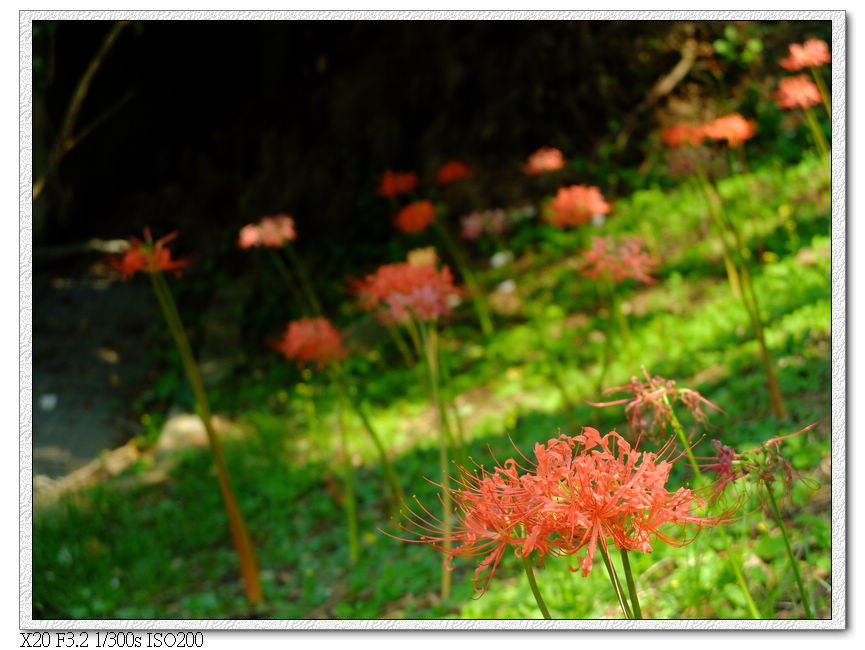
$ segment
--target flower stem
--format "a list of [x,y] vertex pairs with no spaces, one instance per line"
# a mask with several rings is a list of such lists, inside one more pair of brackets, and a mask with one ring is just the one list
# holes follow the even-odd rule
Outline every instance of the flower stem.
[[523,556],[522,560],[525,572],[529,582],[533,595],[540,610],[545,619],[549,620],[552,618],[537,585],[531,560],[529,556]]
[[631,610],[622,592],[619,581],[605,547],[606,545],[603,538],[599,547],[608,575],[616,593],[623,614],[626,619],[632,619],[633,617]]
[[167,284],[160,272],[150,273],[155,293],[174,338],[198,405],[199,416],[204,424],[215,466],[219,485],[229,523],[229,528],[238,558],[248,601],[252,604],[259,604],[263,598],[255,547],[247,528],[230,483],[228,470],[221,444],[214,429],[209,405],[199,371],[190,347],[183,325]]
[[344,505],[348,527],[349,543],[349,558],[352,565],[357,563],[359,556],[359,549],[357,515],[357,508],[354,485],[354,474],[351,456],[349,451],[345,427],[341,413],[340,412],[339,423],[341,450],[343,462],[345,489]]
[[822,76],[822,75],[816,66],[811,66],[811,73],[819,90],[830,119],[831,120],[832,113],[831,106],[831,101],[829,93]]
[[278,250],[271,247],[266,247],[270,255],[279,274],[283,279],[291,294],[293,299],[303,314],[311,313],[310,308],[303,294],[299,289],[285,263],[279,254]]
[[635,582],[633,577],[627,552],[625,548],[620,548],[620,553],[626,578],[631,603],[633,610],[634,619],[642,619],[642,615],[637,593]]
[[820,127],[812,110],[806,107],[804,110],[807,121],[814,137],[815,143],[821,155],[824,159],[828,159],[829,155],[829,148],[824,135]]
[[767,483],[766,488],[778,523],[781,530],[787,551],[798,587],[807,618],[814,619],[809,602],[802,580],[798,566],[781,513],[776,500],[772,486]]
[[296,274],[300,278],[301,286],[312,309],[314,315],[321,315],[323,312],[321,305],[312,287],[304,265],[290,241],[284,248],[287,252],[290,261],[294,267]]

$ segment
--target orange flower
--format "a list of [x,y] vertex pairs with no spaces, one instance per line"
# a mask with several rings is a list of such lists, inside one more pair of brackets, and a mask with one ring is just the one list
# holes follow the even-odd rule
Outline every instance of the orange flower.
[[817,67],[830,62],[831,58],[829,47],[824,41],[817,39],[810,39],[801,45],[792,43],[789,47],[789,56],[780,61],[781,66],[787,70],[792,72],[801,70],[808,67]]
[[641,239],[634,237],[627,237],[617,240],[610,236],[604,237],[592,237],[592,248],[584,253],[584,262],[580,270],[584,276],[593,279],[606,278],[617,284],[628,278],[634,279],[645,284],[652,284],[657,281],[649,275],[657,263],[641,248]]
[[672,147],[681,147],[686,145],[695,146],[700,144],[706,137],[703,126],[699,125],[677,124],[662,130],[661,136],[667,146]]
[[559,228],[574,227],[590,222],[593,216],[607,214],[610,210],[610,205],[605,202],[599,188],[594,186],[572,185],[573,186],[559,188],[556,197],[550,201],[547,216],[548,221]]
[[398,229],[405,233],[419,232],[425,229],[435,218],[435,208],[431,201],[427,200],[417,201],[406,206],[397,214],[395,223]]
[[329,362],[345,360],[348,352],[343,348],[340,334],[326,318],[317,318],[304,318],[290,323],[287,327],[280,342],[274,346],[279,351],[288,359],[297,359],[298,367],[311,362],[315,362],[319,370],[323,369]]
[[123,281],[140,270],[152,273],[159,271],[172,271],[179,276],[180,270],[190,263],[189,259],[172,260],[170,250],[164,246],[178,235],[175,231],[154,242],[151,236],[149,228],[144,229],[145,241],[130,236],[129,247],[123,255],[108,258],[110,265],[121,272]]
[[819,90],[807,75],[803,74],[782,79],[779,84],[779,89],[773,95],[779,107],[783,109],[802,108],[808,108],[820,103],[822,100]]
[[257,224],[248,224],[241,229],[238,239],[238,247],[245,249],[255,246],[264,246],[278,248],[288,241],[296,240],[296,233],[293,219],[284,213],[279,215],[265,217]]
[[542,147],[530,156],[524,170],[527,175],[536,175],[560,169],[564,166],[564,159],[561,151],[555,148],[549,147]]
[[472,174],[471,169],[464,163],[457,161],[451,161],[444,164],[438,171],[436,175],[436,183],[442,185],[469,178]]
[[[453,558],[484,556],[475,571],[474,590],[484,594],[506,549],[512,547],[517,558],[536,553],[542,561],[546,555],[571,556],[585,549],[585,558],[575,558],[585,577],[591,570],[598,545],[607,550],[610,542],[620,549],[650,552],[654,538],[678,547],[691,542],[701,528],[726,523],[726,517],[700,517],[693,511],[704,504],[700,494],[684,487],[671,492],[666,486],[671,469],[680,456],[673,457],[672,438],[657,453],[637,452],[615,431],[602,437],[597,430],[587,427],[577,436],[562,435],[534,448],[536,462],[523,458],[531,467],[522,467],[512,458],[488,471],[481,467],[472,472],[460,466],[450,493],[456,517],[453,524],[446,525],[416,500],[417,509],[407,508],[401,528],[416,537],[405,541],[429,544],[445,553],[445,567],[453,569]],[[678,534],[668,528],[678,526]]]
[[730,115],[716,119],[713,123],[703,126],[706,135],[713,140],[727,140],[729,146],[734,147],[740,146],[747,140],[753,137],[757,132],[756,120],[747,120],[738,113],[735,113]]
[[418,179],[415,172],[397,172],[387,169],[383,174],[378,191],[379,195],[388,198],[393,198],[400,194],[405,193],[412,192],[418,184]]
[[442,267],[440,271],[433,266],[404,263],[396,263],[383,266],[363,280],[354,283],[354,291],[359,297],[361,307],[366,310],[376,312],[383,321],[389,323],[406,323],[412,318],[424,321],[435,320],[451,312],[453,304],[461,293],[453,283],[453,278],[447,266]]

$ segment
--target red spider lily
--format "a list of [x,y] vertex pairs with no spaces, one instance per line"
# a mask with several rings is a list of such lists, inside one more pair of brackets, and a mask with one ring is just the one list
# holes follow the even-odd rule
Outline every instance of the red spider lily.
[[171,233],[153,242],[149,228],[144,229],[145,240],[141,241],[135,237],[129,237],[129,247],[123,255],[108,258],[110,265],[121,272],[123,281],[139,271],[145,271],[149,273],[160,271],[172,271],[179,276],[181,269],[189,265],[190,259],[171,260],[171,251],[164,245],[177,236],[177,232]]
[[465,239],[475,240],[485,232],[498,234],[504,231],[507,221],[505,212],[501,209],[497,209],[480,212],[474,212],[461,218],[462,230],[461,236]]
[[[513,547],[515,556],[526,557],[535,552],[542,561],[546,555],[572,556],[585,549],[585,557],[576,559],[584,577],[590,572],[598,545],[608,549],[608,538],[617,548],[651,552],[653,538],[679,547],[690,542],[702,527],[726,523],[725,517],[700,517],[693,510],[703,505],[703,499],[687,487],[670,492],[665,486],[675,461],[671,440],[657,453],[637,452],[615,431],[602,437],[597,430],[586,427],[580,436],[561,435],[535,447],[536,463],[524,458],[531,467],[523,468],[512,458],[488,472],[481,467],[479,474],[458,466],[457,487],[449,489],[457,519],[447,526],[417,501],[417,510],[408,508],[402,528],[416,538],[402,540],[429,544],[445,553],[445,566],[452,570],[454,557],[483,557],[475,572],[474,591],[484,594],[507,547]],[[681,532],[669,531],[669,525],[679,526]]]
[[285,214],[264,217],[258,224],[248,224],[239,231],[238,246],[243,249],[259,246],[278,248],[283,246],[286,242],[295,240],[297,236],[293,219]]
[[831,58],[829,47],[824,41],[817,39],[809,39],[803,45],[795,44],[790,44],[788,57],[780,61],[781,66],[787,70],[792,72],[801,70],[808,67],[817,67],[830,62]]
[[706,139],[707,135],[702,125],[677,124],[661,130],[661,137],[667,146],[671,147],[694,146],[698,145]]
[[429,265],[416,265],[408,263],[395,263],[380,267],[375,273],[368,276],[363,280],[355,282],[354,291],[359,297],[361,307],[366,310],[376,312],[383,321],[391,323],[404,323],[413,318],[423,321],[435,320],[451,312],[453,303],[459,298],[460,291],[453,283],[453,278],[448,267],[444,266],[440,271]]
[[705,398],[696,391],[686,388],[677,388],[675,380],[667,380],[659,376],[651,377],[643,365],[642,369],[647,381],[638,381],[637,377],[632,377],[630,384],[604,390],[604,395],[625,392],[633,396],[611,401],[598,403],[588,402],[593,407],[604,407],[625,404],[626,418],[638,444],[640,438],[649,431],[657,431],[665,436],[668,424],[672,421],[674,404],[678,401],[683,403],[690,411],[695,421],[704,425],[708,423],[708,419],[701,406],[705,405],[726,415],[725,411]]
[[319,370],[323,369],[328,363],[345,360],[347,352],[343,346],[340,333],[325,317],[305,318],[289,323],[280,342],[274,346],[279,351],[288,359],[296,359],[299,367],[311,362],[315,362]]
[[536,175],[560,169],[564,166],[564,160],[562,152],[556,148],[548,147],[542,147],[529,157],[528,161],[524,168],[524,172],[528,175]]
[[612,207],[604,199],[598,187],[594,186],[572,185],[573,186],[559,188],[556,196],[550,201],[546,215],[548,221],[561,229],[568,227],[575,227],[590,222],[595,215],[606,215]]
[[471,169],[464,163],[457,161],[451,161],[444,164],[436,173],[436,183],[442,185],[451,183],[471,177],[472,173]]
[[779,89],[773,95],[778,106],[783,109],[803,108],[804,109],[821,103],[822,99],[818,88],[814,82],[805,74],[795,76],[782,79],[779,83]]
[[378,195],[388,198],[394,198],[400,194],[412,192],[416,187],[418,183],[418,178],[415,172],[397,172],[387,169],[383,174],[378,191]]
[[753,137],[757,132],[756,120],[747,120],[737,112],[733,114],[719,118],[703,127],[705,134],[710,138],[714,140],[726,140],[731,148],[740,146],[747,140]]
[[591,249],[584,252],[584,261],[579,271],[586,277],[593,279],[605,278],[617,284],[629,278],[633,279],[646,284],[652,284],[657,281],[649,275],[657,264],[648,253],[644,252],[641,247],[642,242],[639,238],[629,237],[617,240],[610,236],[592,238]]
[[398,229],[405,233],[410,233],[419,232],[423,230],[435,220],[435,208],[431,201],[427,200],[423,200],[406,205],[396,216],[395,223]]

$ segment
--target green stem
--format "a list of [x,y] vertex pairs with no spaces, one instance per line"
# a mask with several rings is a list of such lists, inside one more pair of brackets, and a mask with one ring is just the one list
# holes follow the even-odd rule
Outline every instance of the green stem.
[[354,485],[354,477],[353,466],[348,446],[343,418],[339,417],[339,421],[341,450],[343,458],[343,462],[345,489],[344,506],[347,520],[349,541],[349,558],[352,565],[357,563],[359,556],[359,549],[357,515],[357,509]]
[[293,265],[296,273],[300,279],[302,288],[313,311],[313,315],[320,316],[323,312],[321,305],[312,287],[304,265],[294,249],[293,245],[289,242],[284,248],[287,252],[289,259]]
[[620,553],[626,578],[629,594],[635,620],[636,619],[642,619],[642,615],[635,584],[630,565],[627,549],[621,548]]
[[817,67],[812,66],[810,69],[815,82],[818,87],[830,120],[832,116],[831,103],[830,95],[823,79],[822,74]]
[[785,525],[772,488],[769,484],[765,484],[778,523],[781,530],[787,551],[798,587],[807,618],[814,619],[800,573],[797,561],[794,554]]
[[238,558],[248,601],[252,604],[259,604],[263,598],[257,558],[254,544],[249,534],[242,514],[231,486],[228,468],[220,442],[212,423],[211,412],[199,371],[190,347],[183,325],[167,284],[160,271],[150,273],[155,293],[174,338],[198,405],[199,415],[204,425],[213,458],[219,485],[229,523],[229,528]]
[[533,594],[537,604],[544,618],[548,620],[552,618],[540,592],[536,581],[533,568],[530,557],[524,556],[523,555],[522,560],[525,572],[527,577]]
[[804,110],[806,118],[810,127],[820,154],[825,159],[829,159],[829,146],[812,110],[806,107]]
[[605,547],[605,543],[602,539],[598,547],[600,551],[611,582],[615,591],[621,608],[626,619],[632,619],[633,617],[631,610],[622,592],[616,573]]
[[308,303],[292,277],[290,272],[276,249],[267,246],[270,255],[278,272],[284,281],[289,290],[293,299],[303,314],[311,314],[312,312]]
[[453,258],[473,299],[475,310],[484,336],[490,336],[493,331],[492,323],[486,303],[484,294],[474,274],[470,269],[466,255],[447,230],[448,229],[436,219],[434,225],[444,244]]
[[729,283],[733,294],[737,297],[741,297],[741,287],[738,272],[732,258],[731,249],[727,241],[726,229],[717,209],[715,202],[710,191],[711,186],[702,169],[699,169],[697,176],[697,185],[703,196],[708,208],[710,216],[718,232],[722,245],[722,255]]

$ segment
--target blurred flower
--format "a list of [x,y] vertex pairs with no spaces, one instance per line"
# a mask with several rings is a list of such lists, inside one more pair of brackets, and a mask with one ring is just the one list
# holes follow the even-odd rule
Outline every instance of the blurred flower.
[[[523,467],[512,458],[488,471],[481,466],[473,472],[457,466],[456,488],[448,488],[453,502],[455,521],[446,525],[416,500],[417,509],[407,508],[401,528],[415,537],[403,540],[431,545],[445,554],[445,566],[451,571],[454,557],[483,557],[474,573],[474,591],[484,594],[507,548],[512,548],[516,557],[528,557],[535,552],[542,561],[546,555],[575,556],[583,577],[590,573],[598,546],[606,550],[610,542],[619,549],[651,552],[654,538],[677,547],[689,543],[702,528],[726,523],[726,517],[701,517],[694,513],[704,502],[697,492],[686,488],[669,491],[666,484],[675,461],[671,440],[656,453],[634,451],[621,436],[613,431],[602,437],[596,429],[586,427],[579,436],[560,435],[534,447],[536,463],[523,456],[530,468]],[[679,526],[677,535],[668,525]],[[576,554],[585,549],[585,557]]]
[[585,277],[592,279],[606,278],[617,284],[628,278],[634,279],[645,284],[652,284],[657,281],[649,275],[657,264],[650,255],[642,250],[642,241],[636,237],[627,237],[616,240],[612,236],[598,237],[592,237],[591,250],[585,251],[584,258],[580,271]]
[[282,339],[275,347],[288,359],[296,359],[299,367],[311,362],[315,362],[319,370],[323,369],[329,362],[345,360],[348,352],[343,348],[340,334],[326,318],[305,318],[292,322],[287,326]]
[[729,146],[734,147],[740,146],[747,140],[753,137],[757,132],[756,120],[747,120],[738,113],[735,113],[718,119],[713,122],[704,126],[704,131],[708,137],[714,140],[727,140]]
[[434,247],[430,246],[430,247],[416,249],[409,252],[407,258],[408,263],[415,266],[430,266],[435,267],[438,262],[438,256]]
[[626,392],[633,396],[612,401],[597,403],[588,402],[591,406],[602,407],[625,404],[625,415],[636,441],[646,434],[651,438],[665,437],[668,425],[674,417],[673,408],[677,401],[682,402],[690,411],[695,421],[704,425],[708,423],[708,419],[702,409],[703,405],[726,414],[721,408],[706,399],[699,392],[686,388],[677,388],[675,380],[667,380],[659,376],[651,377],[644,365],[642,368],[646,381],[638,381],[637,377],[632,377],[630,384],[605,390],[603,395]]
[[542,147],[530,156],[524,170],[527,175],[536,175],[560,169],[564,166],[564,159],[561,151],[555,148],[549,147]]
[[401,209],[397,215],[395,223],[398,229],[405,233],[419,232],[425,229],[435,218],[435,208],[431,201],[427,200],[422,200],[408,205]]
[[436,175],[436,183],[442,185],[469,178],[472,174],[471,169],[464,163],[457,161],[451,161],[444,164],[438,171]]
[[701,143],[707,136],[702,125],[677,124],[661,130],[661,136],[666,145],[670,147],[681,147],[686,145],[695,146]]
[[504,231],[506,224],[506,216],[504,210],[500,209],[494,209],[481,212],[477,211],[461,218],[462,227],[462,237],[471,240],[477,239],[483,232],[492,233],[500,233]]
[[782,79],[779,83],[779,89],[773,95],[779,107],[783,109],[802,108],[807,108],[819,104],[822,100],[818,87],[807,75],[802,74]]
[[788,57],[780,61],[780,65],[790,72],[798,71],[808,67],[817,67],[830,62],[831,60],[830,50],[826,42],[818,39],[809,39],[803,45],[795,44],[790,44]]
[[144,229],[145,240],[142,241],[134,237],[130,237],[127,250],[121,256],[113,256],[109,258],[109,264],[114,268],[120,271],[124,280],[140,271],[151,273],[159,271],[172,271],[179,276],[180,270],[190,263],[189,259],[172,260],[170,250],[164,246],[178,235],[175,231],[154,242],[148,227]]
[[490,258],[490,264],[492,268],[500,268],[510,263],[514,260],[514,255],[512,251],[498,251]]
[[550,201],[546,215],[549,222],[562,229],[581,225],[590,222],[595,214],[607,214],[610,210],[610,204],[605,202],[599,188],[595,186],[571,185],[573,186],[559,188],[556,196]]
[[415,172],[397,172],[387,169],[383,174],[377,194],[387,198],[393,198],[400,194],[405,193],[412,192],[418,184],[418,179]]
[[248,224],[239,231],[238,246],[243,249],[247,249],[251,247],[263,246],[279,248],[287,241],[292,241],[296,239],[296,233],[293,219],[285,214],[265,217],[257,224]]
[[460,295],[460,291],[453,283],[453,278],[447,266],[439,270],[432,266],[420,266],[408,263],[396,263],[383,266],[363,280],[354,283],[354,292],[358,295],[361,307],[366,310],[376,312],[383,321],[389,323],[404,323],[413,318],[423,321],[434,320],[451,312],[454,303]]

